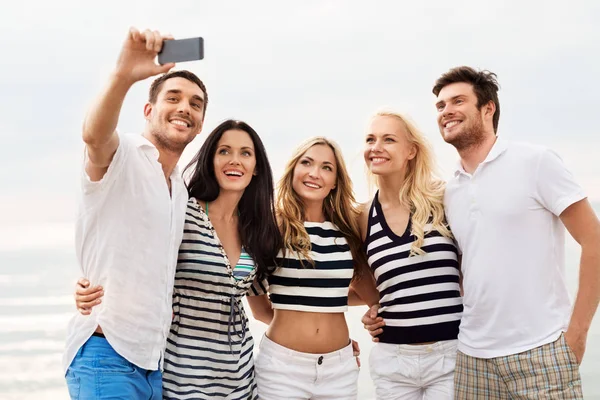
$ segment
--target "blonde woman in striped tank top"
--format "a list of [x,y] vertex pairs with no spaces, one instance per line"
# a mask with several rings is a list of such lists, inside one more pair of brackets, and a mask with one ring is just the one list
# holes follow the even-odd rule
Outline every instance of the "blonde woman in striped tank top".
[[433,154],[424,136],[409,119],[400,114],[386,111],[378,113],[371,119],[365,139],[364,158],[370,176],[374,178],[378,191],[370,203],[363,205],[361,217],[361,230],[369,265],[375,277],[380,296],[380,305],[373,307],[363,318],[363,323],[377,342],[370,353],[370,372],[376,388],[377,400],[428,399],[444,400],[453,398],[453,377],[456,360],[458,330],[463,308],[460,290],[460,268],[457,248],[445,219],[443,204],[444,182],[435,176]]

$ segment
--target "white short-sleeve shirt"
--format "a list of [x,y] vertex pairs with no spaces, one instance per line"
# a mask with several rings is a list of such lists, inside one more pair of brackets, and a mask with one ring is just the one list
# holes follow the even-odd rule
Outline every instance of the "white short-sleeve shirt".
[[464,310],[459,332],[459,351],[474,357],[490,358],[520,353],[553,341],[567,328],[571,312],[571,304],[566,285],[564,254],[565,229],[559,217],[568,206],[585,198],[582,190],[557,154],[543,147],[505,141],[498,138],[486,159],[471,176],[459,165],[453,178],[448,182],[444,201],[448,222],[461,250],[464,294]]
[[82,194],[76,226],[76,251],[82,274],[95,285],[102,285],[105,293],[101,304],[95,307],[90,317],[76,314],[69,323],[63,364],[66,371],[79,349],[100,325],[110,345],[122,356],[139,367],[156,371],[162,358],[172,317],[172,294],[178,250],[182,239],[187,197],[187,191],[177,168],[171,173],[171,195],[161,165],[158,161],[159,153],[155,146],[141,135],[120,135],[120,143],[106,174],[100,181],[92,182],[84,171],[82,182]]

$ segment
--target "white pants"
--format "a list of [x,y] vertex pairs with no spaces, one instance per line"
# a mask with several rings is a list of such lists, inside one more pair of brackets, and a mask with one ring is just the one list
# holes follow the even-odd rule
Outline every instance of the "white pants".
[[351,344],[337,351],[324,354],[314,354],[298,352],[279,345],[264,336],[259,347],[259,352],[255,362],[255,370],[259,399],[264,400],[279,400],[283,399],[304,400],[308,399],[321,400],[357,400],[357,384],[359,369]]
[[429,345],[398,345],[382,343],[376,343],[370,353],[369,361],[371,377],[376,387],[376,396],[378,400],[418,400],[444,400],[453,398],[454,382],[453,383],[457,351],[457,340],[435,342]]

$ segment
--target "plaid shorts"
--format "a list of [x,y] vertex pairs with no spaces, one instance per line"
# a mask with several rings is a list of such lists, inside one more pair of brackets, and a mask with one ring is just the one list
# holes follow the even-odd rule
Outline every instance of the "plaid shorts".
[[524,399],[558,399],[562,400],[573,399],[583,399],[582,389],[578,363],[574,354],[565,341],[563,333],[558,340],[522,353],[489,359],[477,358],[458,352],[454,379],[455,385],[455,399],[463,400]]

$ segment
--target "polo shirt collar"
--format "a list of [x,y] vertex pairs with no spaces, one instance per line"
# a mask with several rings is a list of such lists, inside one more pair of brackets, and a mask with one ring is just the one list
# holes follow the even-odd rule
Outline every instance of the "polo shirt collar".
[[496,141],[493,146],[485,160],[482,163],[482,164],[491,162],[497,158],[507,150],[508,146],[508,142],[504,140],[500,137],[497,137]]
[[[493,161],[506,151],[508,147],[508,142],[498,136],[493,146],[488,154],[486,158],[481,164],[485,164]],[[456,164],[454,175],[456,177],[462,173],[466,174],[462,166],[460,159],[459,159]]]

